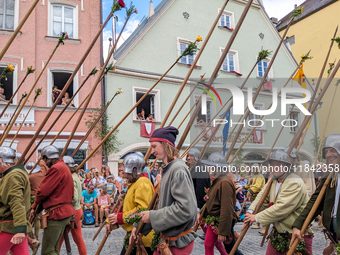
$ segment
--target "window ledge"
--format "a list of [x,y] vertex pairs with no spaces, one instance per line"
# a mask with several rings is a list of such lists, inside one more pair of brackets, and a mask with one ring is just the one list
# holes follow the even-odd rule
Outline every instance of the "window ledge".
[[236,77],[241,77],[242,75],[241,76],[236,73],[228,71],[222,70],[223,69],[219,70],[223,73],[238,76]]
[[[179,65],[186,66],[189,68],[193,65],[189,64],[186,64],[178,62],[177,64]],[[196,69],[202,69],[202,66],[197,65],[193,68]]]
[[[262,80],[263,77],[261,77],[257,76],[256,78],[260,80]],[[273,82],[275,82],[275,79],[271,78],[268,79],[271,80]]]
[[[136,123],[146,122],[148,121],[140,120],[135,120],[134,118],[133,122]],[[158,121],[155,122],[147,122],[150,123],[156,123],[154,124],[159,125],[162,123]]]
[[217,27],[220,29],[225,30],[231,32],[233,32],[234,29],[233,28],[229,28],[220,26]]
[[[10,30],[0,29],[0,34],[8,35],[12,35],[14,32],[14,30]],[[23,33],[20,31],[18,31],[20,32],[16,35],[19,36]]]
[[[79,39],[74,39],[70,38],[65,40],[63,40],[67,43],[73,43],[80,44],[81,42],[81,40]],[[49,36],[45,36],[45,39],[49,41],[58,41],[59,39],[59,37]]]

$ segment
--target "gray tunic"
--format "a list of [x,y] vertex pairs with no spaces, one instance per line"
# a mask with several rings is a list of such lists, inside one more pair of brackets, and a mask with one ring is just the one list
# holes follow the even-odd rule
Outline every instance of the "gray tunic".
[[[162,167],[162,181],[161,183],[158,210],[150,211],[150,217],[151,225],[155,232],[160,232],[164,235],[170,237],[176,236],[182,232],[186,231],[194,226],[197,216],[197,205],[194,188],[189,169],[185,164],[181,158],[179,158],[172,161],[167,165]],[[181,237],[180,237],[174,242],[170,242],[170,246],[181,248],[185,247],[195,239],[197,235],[193,232]]]

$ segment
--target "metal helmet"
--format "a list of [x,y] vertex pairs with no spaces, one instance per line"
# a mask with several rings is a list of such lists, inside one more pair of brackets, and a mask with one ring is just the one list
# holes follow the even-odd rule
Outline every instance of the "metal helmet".
[[216,166],[227,166],[227,163],[225,157],[224,158],[223,154],[217,152],[213,152],[208,158],[208,160],[203,160],[202,163],[207,165]]
[[142,152],[138,151],[134,153],[141,156],[144,158],[144,156]]
[[[290,154],[291,157],[293,158],[297,158],[298,157],[298,153],[296,148],[294,147]],[[288,151],[290,147],[289,146],[285,148],[284,151],[284,152],[288,153]]]
[[[15,160],[17,161],[21,158],[22,154],[23,153],[15,152]],[[25,161],[25,158],[22,160]]]
[[75,167],[75,163],[74,159],[70,156],[63,156],[63,160],[66,165],[71,168],[71,167]]
[[194,156],[195,161],[198,161],[201,157],[201,153],[199,149],[195,148],[191,148],[188,153],[189,154]]
[[14,164],[15,162],[14,163],[15,157],[15,152],[12,148],[4,146],[1,146],[0,149],[0,157],[4,163],[9,163]]
[[333,135],[329,135],[325,140],[324,145],[322,152],[323,159],[327,158],[326,157],[325,150],[327,148],[332,148],[336,150],[339,155],[340,155],[340,134],[331,134]]
[[52,145],[47,145],[49,146],[44,147],[41,152],[41,157],[42,159],[45,155],[48,159],[54,159],[59,158],[59,151],[56,146]]
[[[26,171],[29,173],[31,171],[35,164],[35,162],[31,161],[27,163],[25,167]],[[40,171],[41,169],[39,165],[35,166],[37,167],[32,171],[32,173],[36,173]]]
[[143,157],[138,154],[134,153],[130,154],[125,157],[123,162],[124,166],[124,172],[127,173],[132,174],[134,169],[136,168],[137,170],[137,174],[141,174],[145,166],[145,162]]
[[271,153],[269,159],[268,157],[268,161],[274,160],[282,162],[289,164],[291,164],[289,156],[286,152],[281,150],[277,150],[277,151]]

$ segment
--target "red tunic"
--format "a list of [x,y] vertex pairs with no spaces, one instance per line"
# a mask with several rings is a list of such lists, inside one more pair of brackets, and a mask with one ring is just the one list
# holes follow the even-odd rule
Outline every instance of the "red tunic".
[[71,204],[74,194],[74,190],[73,179],[71,173],[69,169],[62,159],[60,159],[48,170],[36,193],[35,202],[31,208],[35,209],[36,205],[42,203],[44,210],[58,205],[62,205],[51,212],[48,219],[59,220],[64,219],[73,215],[76,213],[74,208]]

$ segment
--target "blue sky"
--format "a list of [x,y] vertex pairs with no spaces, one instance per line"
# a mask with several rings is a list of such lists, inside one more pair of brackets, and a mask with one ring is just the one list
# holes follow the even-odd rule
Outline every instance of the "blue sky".
[[[283,17],[294,8],[294,4],[300,5],[305,0],[262,0],[265,8],[267,12],[270,17],[275,17],[279,19]],[[138,14],[133,14],[128,23],[126,27],[118,44],[119,46],[128,38],[145,16],[145,18],[148,16],[150,0],[135,0],[134,3],[138,11]],[[109,43],[108,39],[112,36],[112,22],[110,22],[104,30],[104,57],[107,57]],[[118,17],[117,29],[117,37],[124,23],[126,14],[125,9],[116,13]],[[103,0],[103,19],[105,20],[110,12],[112,6],[113,0]],[[162,0],[153,0],[154,9]],[[124,0],[128,7],[130,5],[130,1]]]

